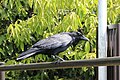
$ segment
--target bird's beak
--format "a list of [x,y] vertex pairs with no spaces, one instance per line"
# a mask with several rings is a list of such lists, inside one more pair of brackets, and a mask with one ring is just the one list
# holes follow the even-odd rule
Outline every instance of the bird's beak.
[[87,41],[89,41],[89,39],[83,35],[82,35],[81,39]]

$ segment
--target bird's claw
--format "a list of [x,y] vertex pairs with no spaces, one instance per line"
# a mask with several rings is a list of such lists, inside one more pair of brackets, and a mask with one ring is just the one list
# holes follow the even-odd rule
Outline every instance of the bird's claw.
[[63,62],[64,61],[66,60],[63,59],[57,59],[59,60],[52,62],[55,64],[59,64]]

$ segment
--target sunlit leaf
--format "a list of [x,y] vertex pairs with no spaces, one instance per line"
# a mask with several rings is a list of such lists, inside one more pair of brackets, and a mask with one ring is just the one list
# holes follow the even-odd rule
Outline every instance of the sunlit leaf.
[[85,52],[89,53],[90,49],[90,43],[88,42],[86,42],[85,47]]

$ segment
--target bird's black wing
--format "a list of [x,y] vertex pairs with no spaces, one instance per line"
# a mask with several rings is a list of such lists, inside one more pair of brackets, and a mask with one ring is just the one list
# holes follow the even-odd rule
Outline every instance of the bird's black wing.
[[46,49],[54,49],[59,47],[63,47],[66,46],[71,43],[72,39],[71,36],[67,35],[69,34],[62,33],[61,34],[57,34],[45,39],[38,41],[35,45],[34,43],[33,48]]

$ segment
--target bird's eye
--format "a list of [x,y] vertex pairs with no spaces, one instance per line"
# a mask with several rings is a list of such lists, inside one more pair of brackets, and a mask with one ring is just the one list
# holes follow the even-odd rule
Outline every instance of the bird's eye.
[[77,32],[77,35],[81,36],[82,34],[79,32]]

